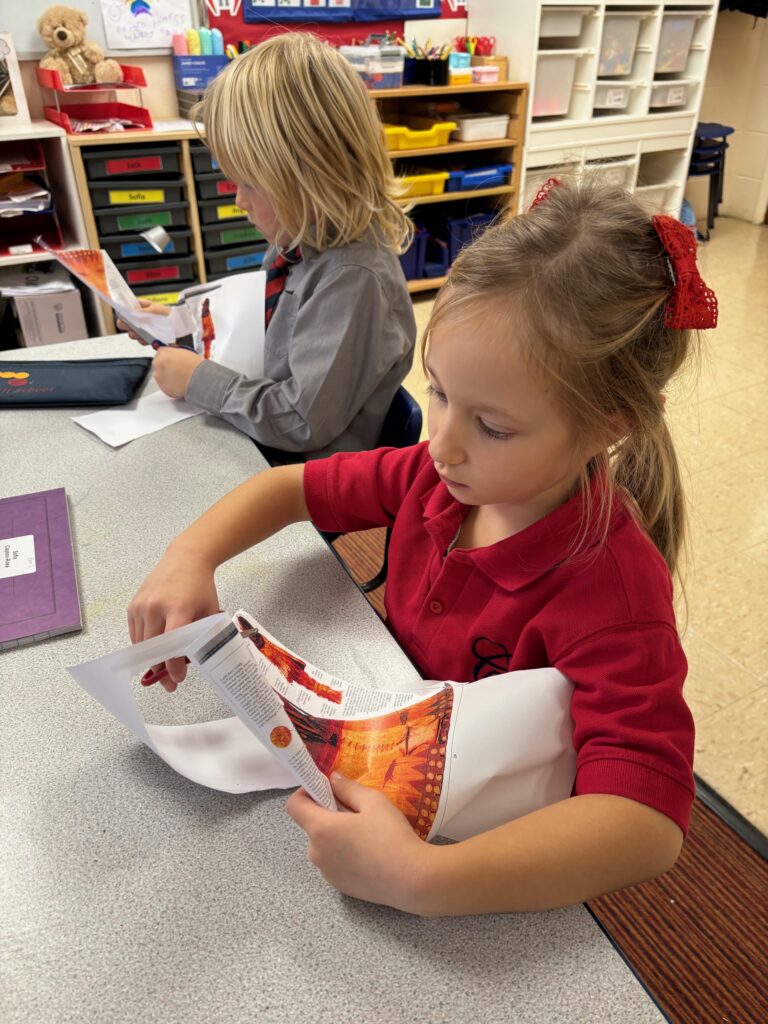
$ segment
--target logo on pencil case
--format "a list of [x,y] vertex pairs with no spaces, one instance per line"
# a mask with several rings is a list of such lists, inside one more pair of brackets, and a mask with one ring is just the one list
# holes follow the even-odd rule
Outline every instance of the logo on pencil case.
[[30,380],[30,375],[28,372],[0,371],[0,382],[8,385],[12,387],[21,387],[29,384]]

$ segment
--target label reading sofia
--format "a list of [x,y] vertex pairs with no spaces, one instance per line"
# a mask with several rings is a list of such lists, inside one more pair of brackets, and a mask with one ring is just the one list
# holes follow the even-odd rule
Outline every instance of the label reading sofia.
[[34,573],[36,569],[35,548],[33,534],[24,536],[5,539],[0,539],[0,580]]

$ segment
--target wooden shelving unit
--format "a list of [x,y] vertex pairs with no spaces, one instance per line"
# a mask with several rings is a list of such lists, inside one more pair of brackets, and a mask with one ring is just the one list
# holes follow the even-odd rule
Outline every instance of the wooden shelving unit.
[[[488,151],[489,163],[497,161],[513,164],[511,183],[498,187],[409,198],[402,201],[412,209],[433,204],[449,204],[452,211],[463,202],[484,198],[497,207],[513,204],[518,191],[528,88],[522,83],[502,82],[490,84],[438,87],[409,86],[398,89],[372,90],[370,96],[384,120],[408,113],[409,101],[417,99],[459,98],[468,109],[510,114],[508,137],[476,142],[453,142],[444,146],[388,152],[397,168],[401,161],[428,160],[438,165],[440,160]],[[190,122],[178,121],[169,123],[158,122],[153,130],[67,136],[75,182],[82,210],[88,246],[99,247],[99,233],[93,210],[83,154],[83,148],[139,146],[150,143],[178,142],[180,149],[180,168],[188,210],[188,226],[199,279],[203,283],[207,279],[190,144],[201,137]],[[409,281],[409,291],[417,292],[438,288],[445,280],[445,276]],[[101,303],[101,327],[106,334],[115,328],[111,310]]]

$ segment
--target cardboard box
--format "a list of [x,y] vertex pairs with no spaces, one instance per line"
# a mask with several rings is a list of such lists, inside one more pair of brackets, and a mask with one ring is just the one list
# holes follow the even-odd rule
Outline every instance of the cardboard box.
[[38,295],[18,296],[14,298],[16,313],[21,326],[24,342],[27,347],[88,338],[88,333],[83,312],[81,295],[77,289],[67,291],[42,293]]

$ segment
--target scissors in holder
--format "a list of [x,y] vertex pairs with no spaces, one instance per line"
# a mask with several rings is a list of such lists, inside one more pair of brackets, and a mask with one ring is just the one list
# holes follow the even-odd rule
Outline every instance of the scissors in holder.
[[493,35],[489,37],[483,36],[477,38],[475,51],[477,55],[488,56],[492,55],[496,45],[496,39]]

